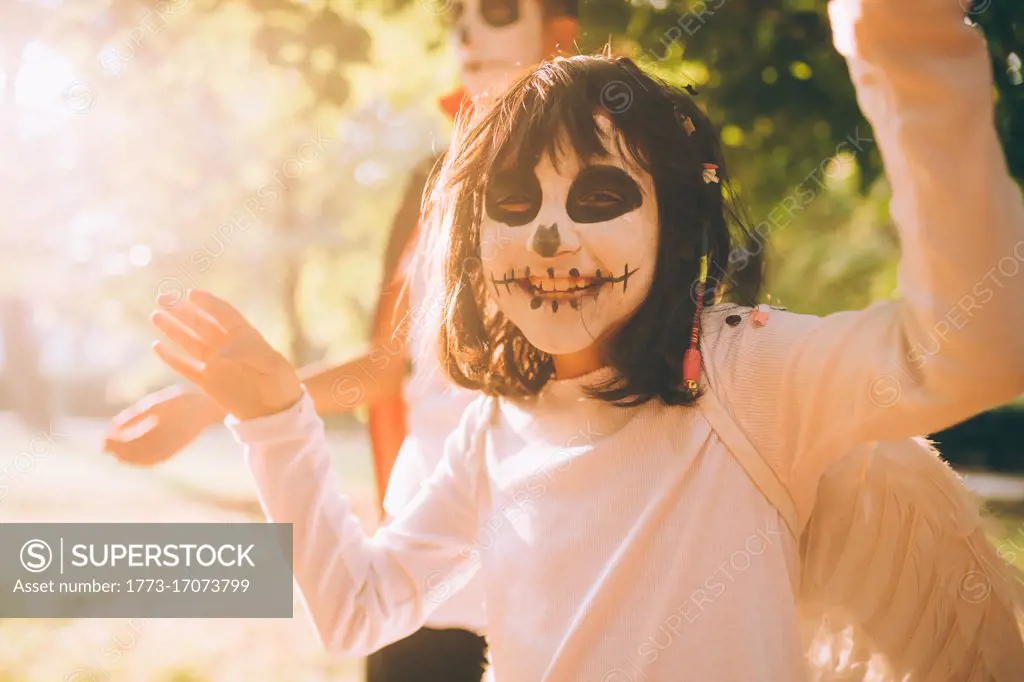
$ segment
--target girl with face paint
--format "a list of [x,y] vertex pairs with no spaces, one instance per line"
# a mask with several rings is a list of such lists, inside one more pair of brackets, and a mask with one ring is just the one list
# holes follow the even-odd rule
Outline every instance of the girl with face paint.
[[[157,346],[159,354],[233,414],[228,425],[243,443],[269,518],[294,524],[295,576],[324,644],[341,654],[360,655],[404,636],[478,573],[484,584],[494,677],[512,681],[728,680],[797,682],[849,665],[882,679],[1015,680],[1024,663],[1022,595],[975,524],[959,482],[910,437],[943,428],[1024,392],[1024,303],[1013,286],[985,286],[985,305],[972,305],[970,323],[942,333],[941,349],[926,357],[916,352],[1006,259],[1024,251],[1024,203],[1006,168],[993,124],[988,52],[955,3],[938,0],[831,0],[835,43],[846,59],[893,185],[892,213],[903,243],[901,299],[823,318],[750,306],[761,275],[755,260],[729,258],[738,249],[760,254],[733,207],[718,145],[707,120],[686,94],[653,80],[626,60],[580,57],[548,63],[514,85],[479,123],[456,137],[430,194],[444,234],[445,298],[439,338],[441,360],[453,381],[480,393],[448,440],[441,464],[398,518],[368,539],[329,479],[322,425],[294,372],[229,304],[200,292],[175,314],[191,333],[162,326],[194,361]],[[808,654],[816,601],[864,583],[861,599],[832,602],[836,639],[854,637],[854,649],[840,661]],[[881,514],[882,521],[854,544],[809,551],[803,540],[825,520],[863,530]],[[856,493],[840,509],[831,503],[838,470]],[[686,382],[683,365],[696,343],[701,354],[696,388]],[[870,477],[882,487],[856,487]]]

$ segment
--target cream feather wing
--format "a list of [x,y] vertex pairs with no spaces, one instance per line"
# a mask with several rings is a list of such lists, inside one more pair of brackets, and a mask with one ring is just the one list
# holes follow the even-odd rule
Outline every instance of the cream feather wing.
[[982,681],[1017,682],[1024,680],[1024,585],[1021,574],[1002,560],[986,537],[987,520],[977,500],[925,439],[910,439],[862,446],[832,466],[820,483],[817,502],[801,540],[802,566],[800,604],[814,680],[822,682],[838,680],[938,682]]

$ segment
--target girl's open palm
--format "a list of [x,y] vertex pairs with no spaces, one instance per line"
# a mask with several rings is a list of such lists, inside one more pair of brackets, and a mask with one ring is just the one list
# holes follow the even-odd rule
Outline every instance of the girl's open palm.
[[294,368],[282,355],[272,348],[255,328],[231,305],[207,292],[192,290],[182,302],[172,307],[157,309],[151,316],[152,323],[187,355],[183,356],[160,341],[153,343],[154,350],[164,362],[183,377],[196,385],[226,412],[241,420],[252,419],[276,413],[291,407],[300,399],[302,389]]

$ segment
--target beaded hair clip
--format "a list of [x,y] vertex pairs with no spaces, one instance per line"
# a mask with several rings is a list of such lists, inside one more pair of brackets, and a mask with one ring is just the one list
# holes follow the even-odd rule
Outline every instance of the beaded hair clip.
[[[701,226],[701,242],[699,268],[695,291],[695,309],[691,329],[689,346],[684,353],[682,366],[684,387],[695,400],[699,395],[699,382],[701,371],[701,362],[700,341],[701,323],[709,266],[708,235],[706,225]],[[705,184],[721,184],[717,173],[719,166],[713,163],[703,163],[702,178]],[[689,138],[697,130],[691,117],[680,114],[681,125]],[[684,87],[691,96],[698,94],[691,84]]]
[[695,308],[690,337],[690,345],[684,353],[683,362],[683,375],[684,385],[686,389],[695,400],[699,394],[699,381],[701,370],[701,354],[699,346],[700,342],[701,318],[708,272],[708,259],[707,230],[702,227],[701,238],[701,254],[698,277],[695,290]]

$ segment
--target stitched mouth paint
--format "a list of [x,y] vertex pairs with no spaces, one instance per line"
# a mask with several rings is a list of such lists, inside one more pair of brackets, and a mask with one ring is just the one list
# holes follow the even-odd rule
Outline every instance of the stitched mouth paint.
[[627,290],[629,278],[637,272],[637,268],[630,269],[628,264],[624,264],[622,276],[613,276],[607,275],[598,270],[592,275],[581,275],[575,267],[564,275],[555,274],[553,270],[547,277],[526,274],[530,270],[524,268],[522,276],[517,276],[514,268],[499,280],[492,275],[491,280],[497,295],[501,294],[500,287],[504,287],[507,293],[512,293],[512,286],[541,300],[548,299],[555,301],[563,299],[570,302],[585,295],[596,296],[602,287],[609,286],[613,287],[621,282],[623,294]]

